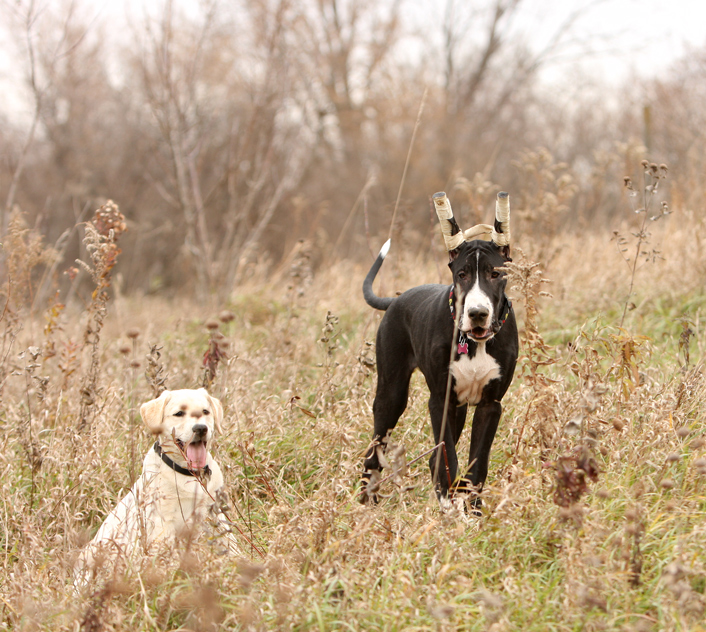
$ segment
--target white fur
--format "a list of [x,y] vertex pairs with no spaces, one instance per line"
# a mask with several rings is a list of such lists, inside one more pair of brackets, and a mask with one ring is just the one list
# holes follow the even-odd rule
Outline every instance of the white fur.
[[464,298],[463,305],[463,314],[460,325],[461,332],[469,332],[472,328],[471,320],[468,316],[469,310],[481,307],[488,309],[488,317],[483,325],[483,329],[489,329],[490,325],[493,321],[494,313],[493,305],[489,297],[480,287],[478,270],[480,253],[478,251],[477,256],[478,261],[477,266],[476,279],[472,288]]
[[[81,552],[75,568],[74,585],[79,587],[87,584],[104,565],[111,567],[120,560],[130,563],[135,563],[140,555],[147,556],[153,546],[160,543],[173,547],[176,536],[198,526],[207,515],[224,480],[220,467],[209,452],[205,458],[212,475],[198,478],[179,473],[168,466],[151,446],[144,459],[142,473],[133,486],[106,518],[93,539]],[[158,435],[163,451],[175,462],[185,468],[187,464],[174,442],[173,437],[187,444],[193,436],[191,428],[196,424],[205,424],[208,429],[205,436],[209,448],[216,428],[220,430],[223,412],[220,402],[208,394],[205,389],[166,391],[158,398],[142,405],[141,416],[154,435]],[[219,531],[224,534],[227,548],[237,550],[237,543],[227,527],[227,520],[220,511],[215,511],[216,521],[220,526]]]
[[477,344],[476,354],[471,358],[465,354],[451,364],[451,369],[455,382],[455,388],[459,402],[474,405],[479,403],[483,389],[491,380],[499,378],[501,374],[500,368],[496,360],[486,353],[484,341]]
[[391,239],[388,239],[383,245],[379,253],[380,256],[384,259],[387,255],[389,251],[391,243]]

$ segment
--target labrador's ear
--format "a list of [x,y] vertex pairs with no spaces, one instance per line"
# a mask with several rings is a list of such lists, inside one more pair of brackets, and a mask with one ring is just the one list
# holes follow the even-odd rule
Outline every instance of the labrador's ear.
[[210,395],[204,388],[198,389],[203,392],[208,399],[211,404],[213,411],[215,427],[221,435],[223,431],[222,423],[224,414],[222,405],[220,400]]
[[161,433],[163,429],[162,423],[164,415],[164,409],[171,396],[171,392],[167,390],[162,393],[158,398],[142,404],[140,408],[140,413],[143,420],[153,434],[157,435]]

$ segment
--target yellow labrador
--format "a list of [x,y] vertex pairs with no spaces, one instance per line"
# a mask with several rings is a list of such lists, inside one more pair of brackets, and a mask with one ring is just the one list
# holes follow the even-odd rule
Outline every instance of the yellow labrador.
[[204,388],[196,390],[187,389],[163,392],[160,397],[142,405],[140,411],[142,418],[157,440],[144,459],[142,473],[130,490],[107,517],[93,539],[81,553],[75,571],[74,584],[83,585],[107,561],[116,561],[119,557],[128,562],[137,560],[136,553],[148,554],[153,545],[171,540],[197,526],[212,508],[220,532],[226,535],[228,549],[238,548],[234,539],[226,525],[226,519],[214,503],[218,491],[223,485],[223,476],[220,468],[208,450],[216,430],[222,432],[223,409],[219,400],[209,395]]

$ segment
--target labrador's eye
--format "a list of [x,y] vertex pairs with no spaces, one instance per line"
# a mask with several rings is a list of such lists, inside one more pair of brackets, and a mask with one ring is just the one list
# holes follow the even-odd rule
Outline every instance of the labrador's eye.
[[203,409],[203,415],[210,415],[210,411],[205,409]]
[[174,414],[175,417],[182,417],[186,414],[185,411],[181,410],[180,410],[175,413]]

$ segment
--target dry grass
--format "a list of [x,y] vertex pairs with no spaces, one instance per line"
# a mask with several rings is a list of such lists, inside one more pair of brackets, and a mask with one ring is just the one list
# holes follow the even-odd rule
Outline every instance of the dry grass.
[[[546,275],[553,298],[538,298],[537,336],[526,336],[518,375],[505,401],[505,411],[494,447],[483,518],[441,512],[432,492],[425,459],[412,464],[399,485],[390,480],[381,490],[386,499],[376,508],[359,506],[354,492],[371,429],[374,375],[371,345],[379,317],[365,306],[359,289],[365,271],[343,262],[311,278],[301,272],[301,261],[273,282],[259,269],[228,305],[203,305],[177,299],[114,297],[102,326],[97,366],[91,344],[81,348],[87,313],[54,307],[51,326],[24,316],[19,304],[4,314],[0,472],[0,630],[209,630],[218,628],[252,630],[699,630],[704,616],[706,572],[703,544],[706,537],[703,340],[683,335],[682,316],[694,332],[702,332],[705,226],[682,209],[655,226],[650,242],[664,257],[637,270],[633,297],[627,297],[630,275],[607,230],[540,245],[554,256]],[[249,559],[225,559],[206,544],[195,544],[138,576],[117,577],[78,599],[71,591],[70,570],[74,557],[137,474],[150,440],[136,409],[159,389],[158,371],[168,388],[195,387],[207,379],[225,407],[227,431],[213,449],[224,470],[234,519],[264,554],[252,550]],[[431,447],[424,381],[415,375],[408,409],[393,437],[409,461]],[[385,294],[439,278],[435,262],[403,255],[395,245],[381,276]],[[90,425],[82,426],[81,386],[97,370]],[[204,373],[203,359],[215,338],[220,355],[212,371]],[[622,330],[617,328],[627,298],[635,304]],[[537,245],[520,238],[519,246],[530,254]],[[525,314],[519,290],[515,295],[519,314]]]

